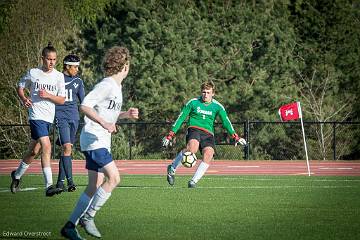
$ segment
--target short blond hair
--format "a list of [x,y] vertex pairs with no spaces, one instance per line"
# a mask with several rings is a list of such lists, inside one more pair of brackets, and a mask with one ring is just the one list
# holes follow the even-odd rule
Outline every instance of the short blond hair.
[[121,72],[125,65],[130,63],[130,54],[128,49],[124,47],[116,46],[114,46],[107,51],[104,57],[103,65],[103,69],[105,73],[106,76],[111,76],[116,74],[119,72]]
[[205,90],[206,89],[212,89],[214,94],[215,92],[215,85],[213,81],[208,81],[201,84],[201,91]]

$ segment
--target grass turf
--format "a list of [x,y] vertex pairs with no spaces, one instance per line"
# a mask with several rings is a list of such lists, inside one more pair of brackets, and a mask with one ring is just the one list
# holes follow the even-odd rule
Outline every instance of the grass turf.
[[[175,187],[168,186],[164,176],[145,176],[123,175],[120,187],[114,190],[111,197],[103,208],[98,212],[95,220],[98,228],[103,235],[103,239],[207,239],[321,239],[360,239],[360,177],[317,177],[295,176],[205,176],[199,183],[197,189],[187,189],[188,176],[177,176]],[[87,182],[87,176],[76,176],[75,180],[79,187],[75,193],[65,193],[49,198],[45,197],[42,176],[24,175],[21,187],[26,188],[34,187],[38,189],[11,194],[8,190],[10,177],[2,175],[0,179],[0,238],[17,239],[25,238],[44,239],[61,239],[59,231],[68,218]],[[79,227],[80,234],[87,239],[92,239]]]

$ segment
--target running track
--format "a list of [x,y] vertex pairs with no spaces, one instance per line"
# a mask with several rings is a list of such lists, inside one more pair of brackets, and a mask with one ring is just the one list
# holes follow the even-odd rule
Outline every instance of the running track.
[[[211,165],[206,173],[208,175],[308,175],[306,161],[252,161],[225,161],[215,160]],[[360,176],[360,161],[310,161],[311,175],[316,176]],[[155,161],[151,160],[122,160],[120,161],[116,161],[120,174],[134,175],[138,174],[143,175],[165,175],[167,165],[172,161],[168,160],[159,160]],[[0,174],[10,174],[11,171],[17,168],[20,160],[0,160]],[[73,160],[73,170],[74,174],[86,174],[85,161],[81,160]],[[27,174],[42,174],[41,166],[39,160],[35,160],[31,165],[27,171]],[[196,167],[189,169],[182,167],[177,169],[177,174],[186,175],[192,175],[196,169]],[[52,162],[52,167],[53,173],[58,173],[58,162],[54,159]]]

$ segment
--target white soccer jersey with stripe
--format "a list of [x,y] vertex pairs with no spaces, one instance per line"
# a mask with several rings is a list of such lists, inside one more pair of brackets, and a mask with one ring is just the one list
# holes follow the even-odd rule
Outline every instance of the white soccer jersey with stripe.
[[[118,85],[114,79],[109,77],[110,78],[104,78],[100,83],[96,84],[94,88],[84,99],[81,105],[93,108],[100,117],[109,123],[116,123],[119,115],[121,111],[122,103],[122,88]],[[99,124],[93,121],[85,116],[84,119],[85,124],[81,132],[80,139],[80,145],[82,151],[86,151],[93,150],[101,148],[107,148],[111,153],[111,134]]]
[[34,68],[29,70],[20,80],[18,86],[22,88],[28,88],[30,91],[30,97],[32,102],[32,106],[28,109],[29,115],[29,120],[42,120],[53,124],[55,113],[55,105],[51,100],[44,99],[39,96],[39,90],[43,89],[52,95],[65,97],[65,87],[64,74],[54,69],[49,73],[44,72],[41,68]]

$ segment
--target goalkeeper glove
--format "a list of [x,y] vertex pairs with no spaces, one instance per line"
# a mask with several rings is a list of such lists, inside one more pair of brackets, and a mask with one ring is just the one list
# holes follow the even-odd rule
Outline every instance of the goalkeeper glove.
[[245,146],[247,143],[245,139],[240,137],[235,133],[232,135],[232,139],[233,138],[235,142],[235,146],[237,146],[239,144],[243,146]]
[[166,148],[167,147],[170,145],[171,147],[171,141],[172,139],[175,135],[176,134],[172,131],[170,131],[168,135],[162,139],[162,146]]

